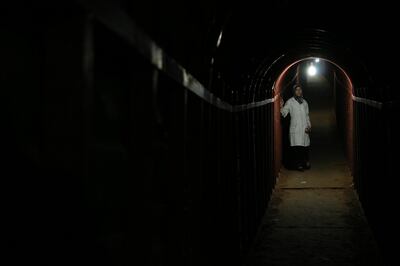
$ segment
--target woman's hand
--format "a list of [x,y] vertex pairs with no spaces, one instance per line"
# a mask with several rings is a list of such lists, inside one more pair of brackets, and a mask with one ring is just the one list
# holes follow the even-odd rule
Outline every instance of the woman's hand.
[[284,105],[284,102],[282,98],[280,98],[280,107],[281,109]]

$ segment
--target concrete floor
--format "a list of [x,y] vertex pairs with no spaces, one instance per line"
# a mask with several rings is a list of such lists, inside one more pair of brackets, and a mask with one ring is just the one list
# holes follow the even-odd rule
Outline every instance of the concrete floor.
[[249,253],[245,266],[301,265],[311,266],[316,265],[383,265],[374,239],[364,215],[355,191],[352,186],[352,179],[335,130],[334,114],[323,109],[310,114],[313,125],[311,157],[312,169],[304,172],[282,170],[274,192],[253,247]]

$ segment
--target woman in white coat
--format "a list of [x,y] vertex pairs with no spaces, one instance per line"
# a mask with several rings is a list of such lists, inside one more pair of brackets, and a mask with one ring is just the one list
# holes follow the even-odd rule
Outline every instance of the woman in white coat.
[[308,104],[303,97],[302,89],[300,85],[294,85],[294,96],[287,100],[285,104],[281,98],[281,113],[284,118],[290,113],[290,126],[289,133],[290,145],[292,149],[295,167],[299,170],[302,171],[310,168],[309,155],[310,137],[309,135],[311,131],[311,124],[309,116],[309,109]]

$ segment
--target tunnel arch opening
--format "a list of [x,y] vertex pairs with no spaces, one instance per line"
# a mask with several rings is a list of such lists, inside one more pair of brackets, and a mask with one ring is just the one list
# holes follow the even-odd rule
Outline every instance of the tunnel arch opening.
[[331,75],[330,79],[332,94],[332,105],[327,107],[333,110],[335,117],[335,125],[338,130],[352,176],[354,171],[354,158],[353,123],[353,91],[354,87],[351,78],[344,68],[334,61],[328,58],[313,56],[307,56],[296,60],[285,66],[281,72],[274,81],[271,89],[274,100],[274,135],[275,171],[278,173],[284,164],[288,169],[287,155],[288,151],[286,137],[286,131],[281,121],[280,106],[280,101],[292,93],[287,91],[295,84],[301,84],[309,81],[304,80],[304,76],[310,76],[309,73],[303,73],[311,66],[316,66],[316,61],[318,58],[318,63],[321,69],[321,63],[326,65],[325,73],[318,74],[322,76]]

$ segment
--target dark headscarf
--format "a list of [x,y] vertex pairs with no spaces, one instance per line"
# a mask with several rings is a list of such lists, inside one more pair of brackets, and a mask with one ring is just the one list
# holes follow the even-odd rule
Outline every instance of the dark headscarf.
[[302,87],[298,84],[297,84],[293,86],[293,92],[294,96],[293,96],[296,101],[300,104],[302,104],[304,100],[303,96],[296,96],[295,91],[297,87],[301,87],[300,88]]

